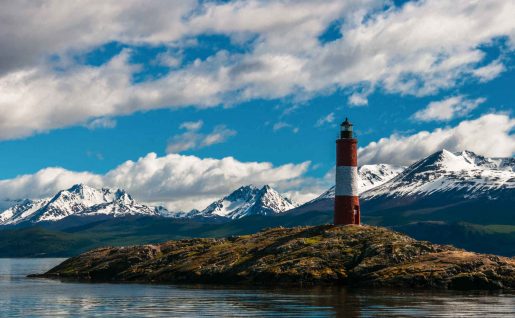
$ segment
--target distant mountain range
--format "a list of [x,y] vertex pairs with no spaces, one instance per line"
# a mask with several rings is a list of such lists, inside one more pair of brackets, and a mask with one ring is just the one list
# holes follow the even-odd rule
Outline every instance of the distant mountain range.
[[70,216],[97,216],[102,215],[116,217],[132,216],[136,215],[157,216],[162,215],[163,208],[157,207],[151,207],[137,202],[127,193],[123,190],[118,189],[116,190],[105,188],[97,189],[81,184],[77,184],[66,190],[60,191],[52,197],[43,199],[35,200],[26,199],[2,212],[0,215],[0,225],[11,225],[26,222],[32,223],[45,222],[60,221]]
[[[96,189],[83,185],[75,185],[69,189],[61,191],[52,197],[38,200],[24,200],[0,213],[0,223],[15,245],[24,239],[32,242],[46,238],[54,238],[58,241],[77,242],[72,251],[82,251],[92,236],[103,239],[95,243],[89,243],[88,247],[104,244],[120,244],[154,242],[167,239],[206,236],[217,236],[252,233],[264,227],[275,226],[315,225],[332,222],[334,186],[315,199],[301,205],[296,204],[269,186],[258,187],[245,186],[214,202],[201,211],[171,212],[163,208],[137,202],[125,191],[118,189]],[[360,199],[364,223],[375,225],[389,226],[419,239],[424,239],[439,243],[450,243],[476,251],[515,255],[515,226],[515,158],[487,158],[468,151],[457,153],[441,150],[407,167],[396,167],[384,164],[362,166],[358,168],[360,179]],[[5,254],[0,241],[0,256],[11,255],[10,241],[5,239]],[[30,232],[35,224],[46,228],[45,232]],[[37,245],[27,244],[28,250],[34,250]],[[21,235],[23,230],[33,234]],[[65,231],[50,234],[46,231]],[[39,241],[42,250],[47,246]]]
[[[82,217],[89,221],[94,216],[98,216],[118,218],[128,216],[149,216],[183,218],[189,219],[196,218],[203,218],[221,221],[228,221],[254,215],[270,216],[289,211],[299,206],[299,205],[267,185],[260,188],[250,185],[241,187],[230,194],[212,203],[201,211],[195,209],[188,212],[180,212],[168,211],[160,206],[152,206],[137,202],[128,193],[121,189],[112,189],[106,188],[96,189],[83,184],[77,184],[66,190],[60,191],[52,197],[36,200],[27,199],[18,201],[15,205],[0,213],[0,225],[33,224],[43,222],[55,222],[64,220],[68,217]],[[375,187],[389,180],[402,171],[403,169],[379,163],[378,165],[365,165],[359,168],[360,182],[360,190],[364,191]],[[334,186],[319,197],[321,198],[334,198]]]
[[104,188],[96,189],[83,184],[77,184],[66,190],[62,190],[52,197],[38,200],[20,200],[13,206],[0,213],[0,225],[33,224],[43,222],[54,222],[63,221],[69,217],[83,217],[86,222],[100,216],[118,218],[129,216],[146,216],[184,218],[188,219],[195,218],[200,218],[224,220],[231,220],[253,215],[270,215],[284,212],[299,206],[267,185],[259,188],[250,185],[239,188],[229,195],[212,203],[202,211],[194,210],[187,212],[171,212],[160,206],[151,206],[135,201],[125,190]]

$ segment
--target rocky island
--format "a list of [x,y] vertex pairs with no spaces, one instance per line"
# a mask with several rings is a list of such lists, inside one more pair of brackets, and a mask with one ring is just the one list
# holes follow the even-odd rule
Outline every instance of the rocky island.
[[313,285],[334,284],[361,287],[394,287],[456,289],[515,289],[515,259],[469,252],[450,246],[444,246],[415,240],[405,235],[380,227],[347,225],[343,226],[322,225],[324,226],[267,229],[255,234],[217,239],[192,239],[166,242],[161,244],[125,247],[106,247],[93,250],[67,260],[44,274],[30,275],[36,277],[93,281],[162,283],[291,284]]

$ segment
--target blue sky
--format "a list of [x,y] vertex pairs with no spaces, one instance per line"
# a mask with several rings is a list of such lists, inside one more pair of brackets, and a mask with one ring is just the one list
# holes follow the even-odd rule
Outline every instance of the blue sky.
[[[80,5],[49,1],[46,7],[32,8],[23,4],[4,4],[0,19],[18,17],[25,25],[0,21],[0,28],[7,30],[0,53],[0,151],[0,189],[9,193],[2,198],[46,195],[60,187],[76,182],[125,187],[147,202],[167,202],[172,207],[189,208],[199,195],[209,200],[243,183],[270,183],[301,201],[311,197],[331,184],[330,174],[334,163],[334,142],[339,124],[347,115],[354,123],[359,140],[361,163],[387,163],[405,165],[444,147],[454,151],[468,149],[487,156],[512,156],[515,150],[513,108],[515,97],[515,23],[504,13],[515,5],[512,1],[493,1],[487,4],[459,1],[450,7],[435,1],[404,2],[366,1],[360,4],[343,1],[316,3],[308,1],[151,2],[146,12],[139,10],[136,2],[80,11]],[[182,177],[173,174],[177,166],[166,166],[170,173],[153,172],[145,177],[152,182],[140,187],[133,185],[142,172],[134,168],[125,174],[135,173],[130,182],[116,175],[120,166],[130,160],[137,164],[150,153],[155,153],[158,160],[172,154],[182,157],[181,167],[193,164],[191,160],[234,158],[245,172],[231,166],[217,165],[219,179],[205,180],[191,172],[192,182],[181,184]],[[155,198],[142,190],[145,186],[170,188]],[[43,17],[47,23],[42,27],[30,21]],[[64,18],[53,13],[56,7],[69,14]],[[291,169],[290,176],[277,173],[278,169]],[[254,162],[263,166],[254,172],[251,167]],[[50,173],[49,166],[61,169]]]

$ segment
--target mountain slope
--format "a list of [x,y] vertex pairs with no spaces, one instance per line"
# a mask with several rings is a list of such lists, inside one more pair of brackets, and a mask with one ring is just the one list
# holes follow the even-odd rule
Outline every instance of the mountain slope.
[[97,189],[81,184],[77,184],[66,190],[59,191],[54,197],[38,200],[25,200],[21,203],[11,207],[0,214],[0,225],[13,225],[25,222],[33,223],[59,221],[71,216],[98,216],[102,215],[116,217],[134,215],[143,215],[156,216],[160,214],[158,208],[150,207],[136,202],[129,194],[122,190],[118,189],[115,190],[106,188]]
[[[489,158],[477,155],[469,151],[454,153],[443,150],[435,153],[413,164],[387,180],[383,179],[375,186],[361,193],[360,198],[363,222],[368,224],[381,225],[400,225],[422,221],[467,222],[480,225],[495,224],[515,224],[515,213],[513,207],[515,203],[515,158]],[[319,197],[291,211],[292,217],[308,212],[319,211],[329,215],[333,208],[334,189],[330,189]]]
[[245,186],[238,189],[224,198],[214,202],[202,211],[192,211],[187,217],[221,217],[231,219],[237,219],[252,215],[271,215],[284,212],[296,207],[297,205],[287,198],[284,197],[276,191],[267,185],[261,188],[257,188],[253,186]]
[[438,194],[448,193],[455,197],[470,198],[484,197],[488,199],[493,200],[503,195],[503,193],[515,189],[515,162],[509,158],[486,158],[467,151],[455,154],[446,150],[441,150],[422,160],[416,162],[390,181],[363,193],[362,199],[367,200],[376,197],[400,197],[420,195],[427,196]]
[[456,222],[463,221],[476,224],[515,224],[515,182],[514,161],[510,158],[486,158],[467,151],[457,153],[441,150],[413,164],[396,177],[385,183],[366,192],[361,195],[362,209],[368,215],[370,224],[399,225],[422,221],[435,221]]

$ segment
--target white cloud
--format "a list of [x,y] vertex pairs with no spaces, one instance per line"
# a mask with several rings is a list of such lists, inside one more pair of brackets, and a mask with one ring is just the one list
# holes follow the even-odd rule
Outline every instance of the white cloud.
[[[28,1],[2,2],[0,13],[0,44],[0,75],[15,70],[30,68],[47,60],[49,56],[56,54],[60,55],[68,51],[76,52],[93,48],[112,41],[135,44],[148,43],[159,43],[177,40],[183,36],[187,30],[182,18],[197,7],[196,1],[190,0],[166,1],[154,1],[150,2],[133,0],[124,1],[108,0],[100,2],[93,2],[86,0],[68,1],[48,0],[35,3]],[[44,27],[40,24],[44,21]]]
[[180,124],[179,128],[184,129],[191,131],[195,131],[200,129],[203,125],[203,121],[201,120],[197,120],[199,121],[190,121],[184,122]]
[[195,122],[185,122],[180,125],[180,128],[188,130],[184,133],[172,137],[168,143],[166,151],[168,153],[177,153],[188,150],[201,148],[224,142],[229,138],[237,134],[236,130],[229,129],[224,125],[217,125],[210,133],[204,134],[197,132],[203,126],[203,121],[200,120]]
[[315,122],[315,127],[319,127],[324,125],[325,124],[329,124],[333,123],[335,119],[334,114],[334,112],[332,112],[317,120],[316,124]]
[[308,186],[301,189],[288,191],[282,194],[298,204],[302,204],[312,200],[319,196],[331,186],[329,185],[327,186]]
[[341,85],[362,81],[382,85],[387,91],[408,94],[422,95],[432,93],[439,89],[454,86],[457,80],[470,73],[485,55],[478,47],[481,43],[487,44],[496,36],[507,35],[511,40],[515,39],[515,23],[507,12],[514,9],[515,3],[503,1],[455,1],[451,2],[433,1],[422,1],[405,4],[401,10],[390,10],[372,17],[368,22],[355,26],[343,25],[344,37],[339,41],[332,43],[321,52],[315,64],[319,74],[334,75]]
[[417,120],[424,121],[447,121],[455,118],[464,116],[468,114],[478,106],[487,100],[484,98],[479,98],[471,100],[466,98],[462,95],[450,97],[441,101],[432,102],[427,105],[427,107],[415,113],[412,117]]
[[[481,48],[492,44],[493,39],[507,37],[509,51],[515,48],[515,20],[511,14],[515,9],[514,1],[478,1],[458,0],[450,2],[432,0],[407,3],[400,8],[383,9],[384,1],[326,1],[323,5],[315,1],[235,1],[231,2],[155,1],[142,3],[138,1],[104,1],[102,5],[89,2],[63,2],[50,0],[39,6],[20,1],[5,3],[0,11],[0,106],[0,140],[19,138],[57,128],[86,123],[94,118],[124,115],[143,110],[194,106],[200,108],[231,104],[255,98],[280,98],[293,95],[300,99],[362,84],[394,93],[424,95],[457,85],[463,78],[478,77],[484,82],[500,74],[505,67],[500,60],[482,67],[486,53]],[[171,61],[172,71],[156,80],[134,83],[131,78],[138,66],[129,64],[130,50],[126,50],[102,66],[75,65],[70,57],[112,41],[141,46],[163,44],[174,46],[199,34],[227,34],[236,45],[245,45],[245,53],[222,52],[180,67],[180,61]],[[343,38],[324,44],[319,42],[318,37],[334,19],[344,21],[341,27]],[[365,100],[357,95],[349,99],[350,104],[363,104]],[[52,56],[56,56],[65,61],[57,68]],[[45,21],[45,28],[41,28],[39,21]]]
[[101,118],[97,118],[93,120],[85,125],[88,129],[92,130],[102,128],[112,128],[116,127],[117,122],[113,119],[107,117],[103,117]]
[[50,70],[33,69],[14,72],[0,78],[0,109],[7,110],[0,112],[0,140],[10,139],[28,136],[36,132],[83,123],[92,118],[104,117],[130,113],[139,110],[147,110],[164,107],[183,107],[194,104],[198,107],[211,107],[219,104],[220,100],[216,93],[221,91],[223,79],[218,80],[217,74],[209,74],[202,70],[203,65],[196,64],[185,70],[177,71],[162,79],[131,85],[131,72],[135,67],[126,63],[130,52],[126,50],[101,67],[83,66],[73,66],[59,73],[54,73]]
[[178,153],[192,149],[198,148],[198,141],[200,138],[199,134],[192,132],[187,132],[182,134],[174,136],[170,139],[167,145],[166,150],[167,153]]
[[0,200],[9,199],[38,198],[46,197],[54,194],[58,191],[67,188],[76,183],[84,183],[98,187],[103,184],[101,176],[86,172],[75,172],[57,167],[49,167],[41,170],[33,174],[22,175],[12,179],[0,180]]
[[177,55],[170,52],[164,52],[159,54],[158,54],[154,62],[155,64],[170,67],[179,67],[182,61],[182,56],[177,56]]
[[229,129],[224,125],[218,125],[220,126],[216,126],[212,132],[208,134],[203,136],[202,141],[201,139],[200,147],[210,146],[211,145],[225,142],[228,138],[237,134],[236,130]]
[[293,126],[293,125],[286,122],[280,121],[274,124],[272,128],[274,132],[276,132],[283,129],[292,129],[290,130],[294,133],[298,133],[299,129],[298,127]]
[[487,65],[486,66],[475,69],[473,72],[474,75],[479,78],[480,82],[486,82],[491,80],[495,78],[501,74],[506,69],[504,65],[498,60],[496,60]]
[[48,168],[41,170],[34,174],[24,175],[12,179],[0,180],[0,200],[22,198],[39,198],[48,196],[77,183],[83,183],[96,187],[106,186],[124,188],[137,199],[142,201],[156,204],[163,203],[172,209],[178,209],[187,210],[193,208],[204,208],[208,203],[227,194],[240,186],[250,184],[261,185],[268,184],[275,186],[301,179],[309,166],[309,162],[297,164],[287,164],[275,167],[269,162],[242,162],[230,157],[220,159],[204,158],[172,154],[160,158],[153,152],[135,161],[128,161],[102,175],[85,172],[75,172],[60,168]]
[[354,106],[364,106],[368,104],[368,100],[366,96],[362,94],[354,93],[350,96],[349,95],[348,101],[349,105]]
[[403,136],[395,134],[371,143],[360,149],[358,153],[360,164],[387,163],[398,165],[407,165],[422,158],[442,149],[453,151],[469,150],[484,156],[497,157],[511,157],[515,152],[515,136],[513,132],[515,125],[515,120],[506,115],[496,114],[487,114],[477,119],[463,121],[455,127],[438,128],[431,132],[423,131],[407,136]]

